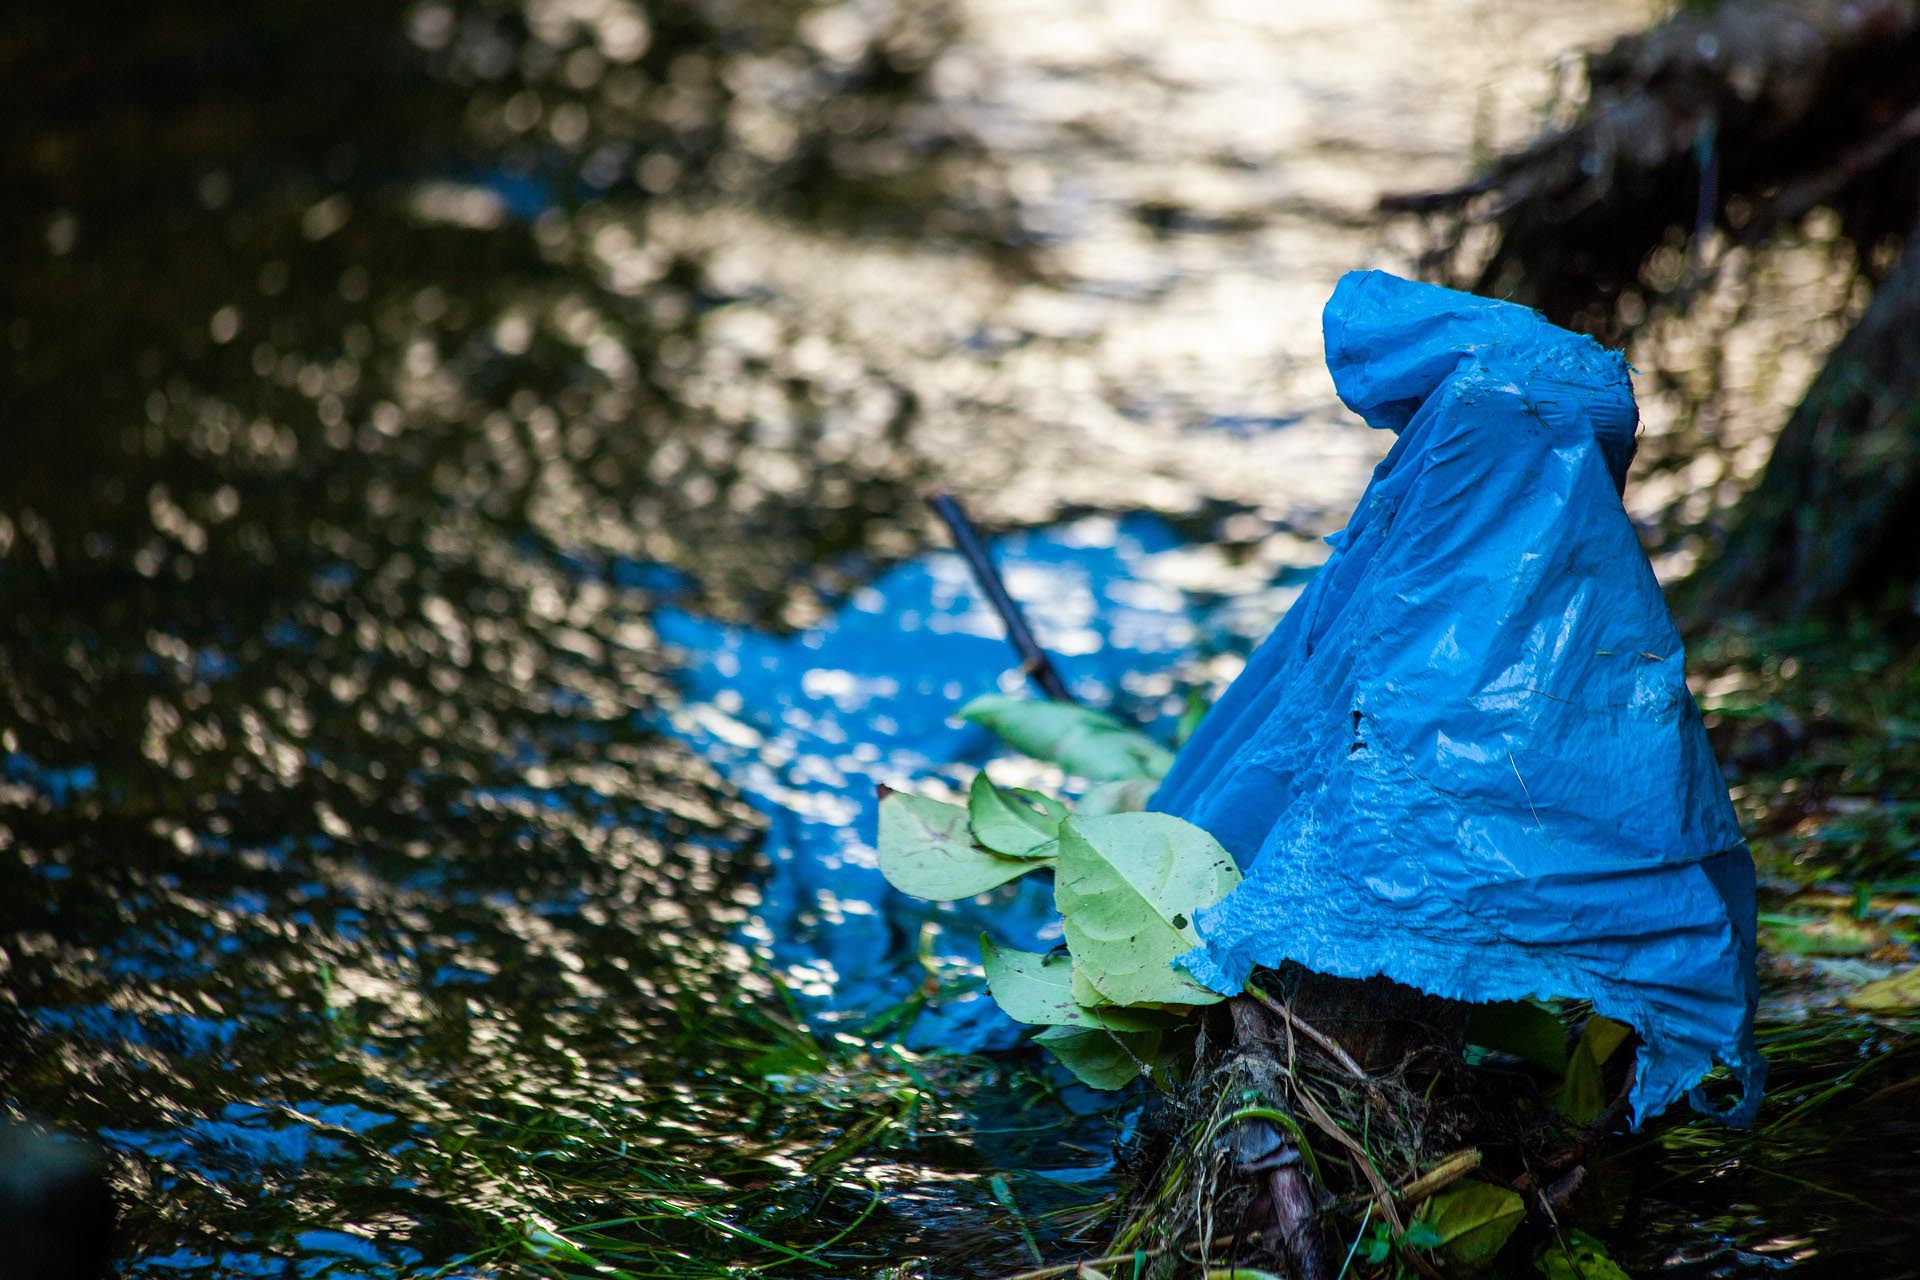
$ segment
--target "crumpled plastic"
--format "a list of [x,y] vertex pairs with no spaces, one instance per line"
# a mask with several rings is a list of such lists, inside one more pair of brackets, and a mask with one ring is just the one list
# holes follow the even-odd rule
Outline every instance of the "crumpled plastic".
[[[1316,972],[1355,979],[1379,974],[1438,996],[1476,1002],[1535,996],[1577,998],[1635,1029],[1643,1040],[1630,1101],[1636,1126],[1692,1088],[1695,1108],[1749,1124],[1765,1075],[1754,1041],[1755,871],[1684,676],[1682,643],[1621,500],[1638,420],[1624,358],[1523,308],[1368,271],[1343,278],[1323,314],[1327,361],[1342,401],[1371,425],[1399,433],[1321,571],[1186,744],[1150,806],[1207,828],[1247,869],[1242,886],[1194,920],[1203,943],[1180,962],[1215,990],[1238,992],[1253,968],[1294,961]],[[1696,1087],[1717,1062],[1731,1069],[1742,1094],[1718,1113]]]

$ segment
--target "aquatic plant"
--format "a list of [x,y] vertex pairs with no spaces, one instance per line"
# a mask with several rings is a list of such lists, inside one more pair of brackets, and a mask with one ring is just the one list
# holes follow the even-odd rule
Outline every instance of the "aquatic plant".
[[[1335,1260],[1319,1236],[1322,1216],[1346,1220],[1352,1240],[1337,1263],[1339,1274],[1432,1275],[1486,1267],[1518,1236],[1551,1278],[1621,1275],[1594,1237],[1561,1231],[1554,1214],[1581,1184],[1584,1156],[1625,1112],[1629,1029],[1575,1002],[1479,1005],[1464,1028],[1468,1055],[1448,1054],[1438,1038],[1413,1038],[1409,1054],[1385,1071],[1369,1068],[1291,1007],[1286,993],[1303,975],[1270,971],[1232,1000],[1201,985],[1175,962],[1200,943],[1192,915],[1224,898],[1241,880],[1235,861],[1205,830],[1172,815],[1139,811],[1171,757],[1158,743],[1107,714],[1079,706],[990,695],[958,712],[1020,750],[1094,783],[1075,803],[975,775],[964,805],[892,790],[881,799],[877,849],[881,870],[902,893],[941,901],[967,898],[1031,873],[1051,872],[1065,943],[1048,954],[1013,950],[982,936],[982,964],[992,999],[1084,1085],[1113,1091],[1146,1079],[1166,1097],[1168,1122],[1150,1168],[1118,1222],[1111,1255],[1085,1264],[1087,1273],[1131,1261],[1136,1275],[1170,1274],[1175,1259],[1223,1264],[1208,1274],[1266,1276],[1258,1265],[1279,1265],[1304,1278],[1334,1275]],[[1075,1268],[1040,1268],[1023,1276],[1071,1275]]]

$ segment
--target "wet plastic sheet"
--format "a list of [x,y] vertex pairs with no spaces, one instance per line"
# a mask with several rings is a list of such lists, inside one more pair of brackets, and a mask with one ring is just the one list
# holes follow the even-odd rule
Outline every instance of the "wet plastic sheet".
[[1372,272],[1346,276],[1324,312],[1327,359],[1342,400],[1371,425],[1399,433],[1323,569],[1186,745],[1152,805],[1208,828],[1250,871],[1240,890],[1195,920],[1204,942],[1183,963],[1211,987],[1236,992],[1252,969],[1291,960],[1336,977],[1380,974],[1444,997],[1480,1002],[1529,996],[1585,998],[1644,1038],[1632,1103],[1636,1123],[1668,1106],[1719,1061],[1735,1069],[1744,1091],[1729,1118],[1750,1120],[1764,1071],[1754,1046],[1754,869],[1684,678],[1682,644],[1620,499],[1638,420],[1623,358],[1524,309]]

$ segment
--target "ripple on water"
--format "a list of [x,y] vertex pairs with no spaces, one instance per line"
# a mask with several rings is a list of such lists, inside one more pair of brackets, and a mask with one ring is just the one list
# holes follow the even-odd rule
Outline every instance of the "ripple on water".
[[[933,541],[920,490],[953,486],[993,525],[1052,525],[1084,567],[1126,542],[1087,512],[1158,517],[1097,581],[1014,565],[1051,642],[1131,709],[1161,708],[1196,633],[1219,651],[1179,679],[1219,678],[1279,610],[1381,447],[1338,413],[1321,371],[1315,316],[1341,270],[1404,260],[1360,216],[1378,190],[1462,173],[1469,145],[1520,137],[1558,51],[1638,19],[1626,6],[1299,6],[958,3],[843,6],[477,0],[339,7],[300,0],[247,18],[198,0],[96,30],[84,6],[52,7],[0,34],[8,204],[8,466],[0,481],[0,951],[0,1098],[111,1149],[130,1275],[552,1274],[604,1262],[640,1275],[717,1274],[810,1251],[823,1275],[995,1275],[1024,1256],[986,1174],[1001,1170],[1040,1241],[1068,1249],[1141,1114],[1029,1075],[1025,1058],[935,1060],[898,1048],[886,1000],[837,1023],[813,1017],[774,977],[798,972],[766,852],[787,790],[827,796],[901,764],[872,751],[837,760],[712,676],[727,653],[774,652],[885,606],[888,572],[931,575],[916,625],[994,647],[947,560],[898,570]],[[1690,1234],[1709,1207],[1672,1198],[1646,1210],[1662,1249],[1744,1249],[1805,1233],[1832,1258],[1845,1204],[1779,1198],[1765,1173],[1744,1184],[1760,1213]],[[799,700],[854,707],[876,672],[842,659],[794,668]],[[1866,1160],[1903,1121],[1870,1107],[1825,1158]],[[866,928],[850,912],[807,928]]]

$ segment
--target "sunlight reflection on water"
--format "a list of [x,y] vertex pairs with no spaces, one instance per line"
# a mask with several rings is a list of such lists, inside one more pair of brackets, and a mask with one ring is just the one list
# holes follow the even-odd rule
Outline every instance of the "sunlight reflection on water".
[[[904,768],[872,745],[829,758],[730,683],[729,659],[875,607],[883,573],[936,543],[918,493],[951,486],[992,526],[1048,526],[1087,563],[1132,538],[1111,575],[1063,590],[1060,565],[1012,566],[1051,643],[1132,711],[1164,715],[1185,683],[1218,682],[1284,606],[1385,443],[1338,412],[1319,359],[1318,308],[1340,271],[1409,260],[1366,216],[1379,190],[1445,182],[1530,127],[1556,54],[1642,20],[1641,5],[1172,3],[756,4],[431,0],[355,11],[295,2],[238,27],[222,5],[187,3],[105,35],[62,8],[0,33],[0,67],[21,103],[0,130],[17,193],[0,225],[9,254],[10,465],[0,484],[0,846],[4,1102],[102,1140],[113,1151],[131,1275],[389,1275],[588,1266],[554,1241],[643,1275],[717,1274],[819,1248],[818,1275],[994,1275],[1023,1256],[984,1178],[1007,1169],[1041,1239],[1068,1247],[1080,1206],[1111,1185],[1115,1123],[1096,1098],[1029,1079],[1024,1059],[943,1063],[889,1047],[899,1025],[811,1024],[774,980],[809,981],[759,853],[782,848],[776,791],[843,822],[863,801],[839,794]],[[999,645],[948,558],[931,559],[938,591],[896,622],[977,647],[968,679]],[[891,694],[868,668],[800,671],[805,700]],[[852,896],[822,900],[817,932],[879,928]],[[974,690],[944,671],[899,718]],[[1216,654],[1178,669],[1201,602]],[[689,678],[671,644],[702,648]]]

